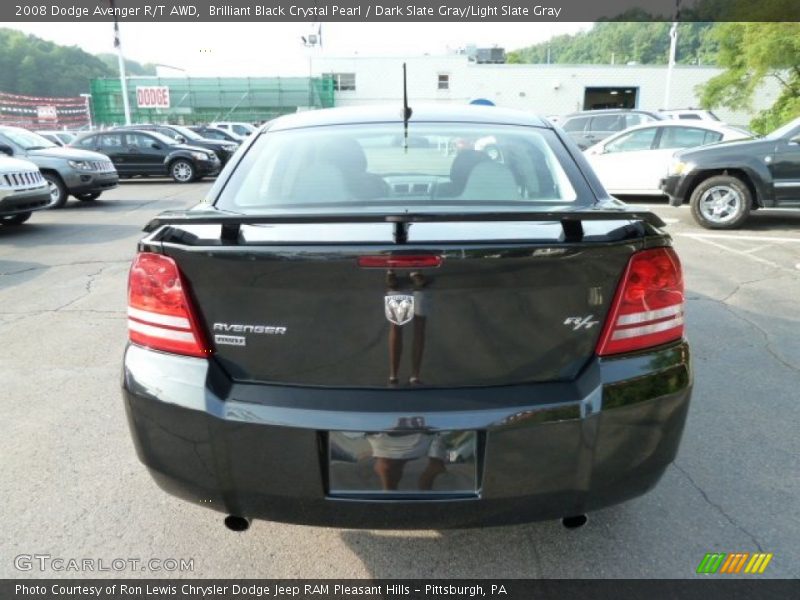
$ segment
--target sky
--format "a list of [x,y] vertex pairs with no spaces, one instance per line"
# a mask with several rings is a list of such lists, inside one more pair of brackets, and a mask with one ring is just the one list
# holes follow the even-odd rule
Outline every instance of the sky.
[[[126,22],[120,24],[123,50],[126,58],[142,62],[158,63],[183,70],[194,76],[228,76],[303,75],[308,73],[309,50],[303,46],[301,38],[311,31],[311,23],[153,23]],[[440,54],[471,43],[481,47],[500,46],[510,50],[544,41],[555,35],[572,33],[590,28],[590,23],[323,23],[323,56],[411,56],[425,54]],[[64,45],[77,45],[89,53],[114,52],[112,23],[79,23],[4,23],[0,24]],[[162,67],[159,73],[165,76],[179,75],[180,71]]]

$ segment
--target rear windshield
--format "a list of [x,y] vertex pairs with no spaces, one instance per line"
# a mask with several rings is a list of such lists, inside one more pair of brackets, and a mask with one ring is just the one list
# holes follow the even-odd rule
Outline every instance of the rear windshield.
[[316,210],[350,212],[356,210],[393,211],[475,207],[479,210],[524,210],[539,205],[573,205],[580,195],[586,203],[586,193],[578,194],[580,176],[576,166],[552,131],[533,127],[461,124],[410,123],[406,137],[401,123],[318,127],[263,133],[236,168],[216,204],[219,208],[239,212]]

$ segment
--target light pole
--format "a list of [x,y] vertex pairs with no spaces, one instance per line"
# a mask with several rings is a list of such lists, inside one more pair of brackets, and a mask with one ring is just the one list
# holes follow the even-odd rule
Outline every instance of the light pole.
[[[170,69],[184,73],[184,77],[188,77],[188,71],[185,69],[178,67],[170,65],[158,63],[156,63],[152,66]],[[157,75],[158,77],[158,73],[157,71]]]
[[109,0],[110,7],[114,13],[114,45],[117,51],[119,71],[122,95],[125,124],[130,126],[131,120],[130,109],[124,60],[121,45],[119,27],[114,4],[114,0]]
[[678,24],[680,16],[680,8],[681,0],[676,0],[674,18],[669,31],[670,41],[669,59],[668,63],[665,87],[664,106],[664,110],[669,110],[670,106],[671,82],[673,69],[675,65],[678,30]]
[[309,78],[308,87],[309,91],[308,108],[310,109],[313,105],[313,70],[312,66],[313,54],[315,48],[322,48],[322,37],[321,24],[319,24],[316,31],[313,31],[306,36],[301,36],[301,39],[305,47],[308,48],[309,72]]

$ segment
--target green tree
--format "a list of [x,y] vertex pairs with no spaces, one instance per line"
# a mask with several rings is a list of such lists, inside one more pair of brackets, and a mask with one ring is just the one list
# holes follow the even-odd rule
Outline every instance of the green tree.
[[750,124],[754,131],[765,133],[790,120],[800,114],[800,22],[767,23],[732,22],[718,25],[714,32],[719,48],[717,63],[726,70],[700,87],[702,106],[709,108],[724,106],[734,109],[751,109],[754,95],[765,80],[774,79],[780,84],[781,92],[773,106],[757,114]]
[[[642,64],[666,64],[669,58],[670,39],[669,34],[670,22],[642,22],[647,13],[627,14],[631,21],[598,22],[590,30],[571,35],[556,36],[548,41],[507,53],[509,63],[546,63],[549,49],[551,63],[560,64],[623,64],[631,62]],[[676,58],[677,62],[683,64],[713,64],[719,42],[709,34],[713,28],[712,23],[680,23]]]
[[93,78],[114,76],[115,72],[99,59],[75,46],[68,47],[55,44],[32,35],[27,35],[17,30],[2,28],[0,32],[0,91],[11,93],[46,96],[76,96],[89,90],[89,81]]

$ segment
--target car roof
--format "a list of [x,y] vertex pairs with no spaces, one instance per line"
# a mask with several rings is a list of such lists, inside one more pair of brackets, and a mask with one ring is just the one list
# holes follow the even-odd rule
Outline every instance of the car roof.
[[627,128],[615,133],[599,142],[586,149],[588,150],[596,146],[603,146],[633,131],[655,127],[677,128],[677,127],[701,129],[723,133],[736,133],[745,136],[749,133],[741,128],[720,122],[699,120],[695,121],[682,121],[669,119],[661,121],[641,124]]
[[[644,129],[648,127],[693,127],[696,129],[711,129],[715,131],[727,131],[733,129],[742,129],[721,121],[708,121],[701,119],[694,121],[679,121],[675,119],[666,119],[657,123],[640,123],[622,131],[629,131],[633,129]],[[614,135],[618,135],[616,132]]]
[[670,119],[657,122],[652,122],[635,125],[615,133],[602,142],[606,142],[609,139],[631,131],[653,127],[678,128],[676,127],[705,129],[724,133],[732,131],[743,132],[742,129],[722,122],[702,120],[684,121]]
[[100,131],[86,132],[81,133],[76,140],[81,140],[90,136],[106,134],[117,134],[122,132],[129,133],[142,133],[150,135],[158,132],[151,131],[146,129],[138,129],[137,126],[120,126]]
[[617,113],[620,114],[644,114],[655,117],[659,120],[663,118],[661,114],[655,111],[640,109],[610,108],[612,109],[596,109],[573,112],[564,116],[565,119],[574,117],[613,114]]
[[[403,105],[399,103],[370,106],[356,106],[306,111],[278,117],[259,129],[273,131],[307,127],[394,122],[402,123]],[[497,107],[453,104],[419,105],[411,104],[412,113],[409,122],[435,122],[503,124],[552,128],[551,124],[533,113]]]

